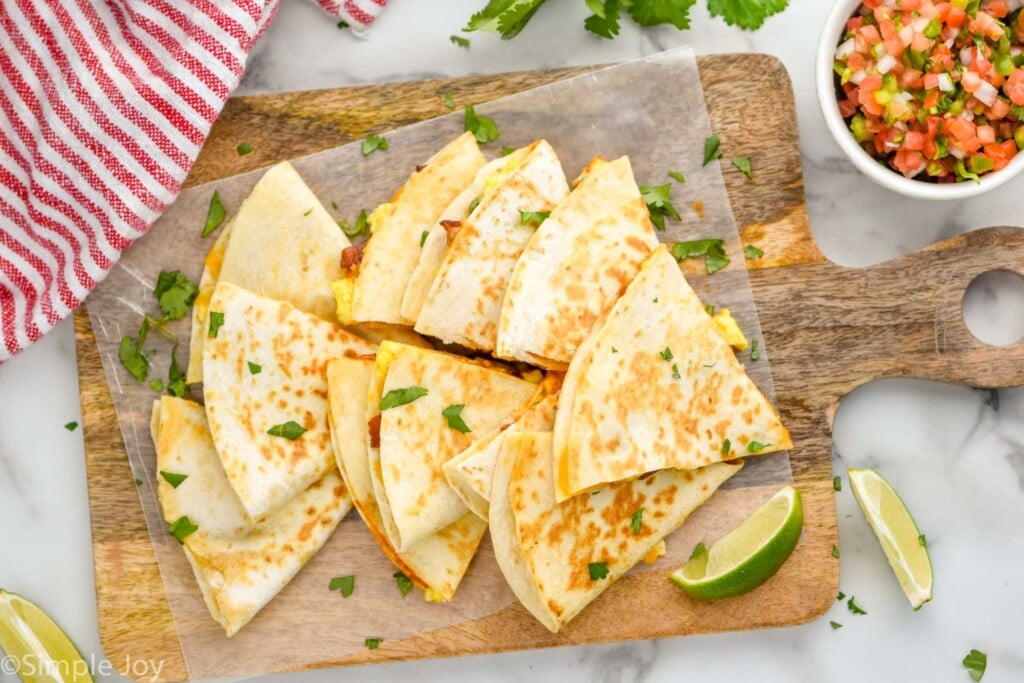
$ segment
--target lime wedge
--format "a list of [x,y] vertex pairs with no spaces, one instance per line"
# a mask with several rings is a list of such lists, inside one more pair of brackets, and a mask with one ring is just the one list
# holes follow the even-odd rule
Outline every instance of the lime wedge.
[[916,523],[900,497],[884,478],[873,469],[849,469],[848,473],[849,481],[855,497],[875,534],[911,606],[916,610],[933,598],[933,576],[929,554]]
[[34,603],[18,595],[0,589],[0,648],[5,654],[4,671],[15,671],[25,683],[90,683],[94,681],[88,666],[73,643],[55,622]]
[[714,599],[735,596],[750,591],[765,582],[779,569],[795,548],[801,534],[803,525],[803,513],[800,492],[789,485],[781,490],[739,526],[720,539],[709,550],[699,543],[688,563],[670,574],[669,578],[686,592],[699,598]]

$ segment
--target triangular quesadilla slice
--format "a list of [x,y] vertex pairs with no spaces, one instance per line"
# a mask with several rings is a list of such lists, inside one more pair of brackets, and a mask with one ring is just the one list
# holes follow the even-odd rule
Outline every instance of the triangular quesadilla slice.
[[744,371],[735,354],[687,282],[676,261],[663,245],[656,249],[602,323],[591,333],[571,362],[560,396],[554,431],[557,498],[561,501],[587,490],[665,468],[695,469],[719,461],[791,448],[791,438],[772,405]]
[[186,374],[186,384],[194,384],[202,381],[202,367],[203,345],[206,336],[205,331],[210,300],[217,285],[234,220],[227,223],[205,257],[203,270],[198,287],[199,291],[193,303],[191,314],[191,333],[189,345],[189,359]]
[[451,240],[416,322],[416,332],[476,350],[493,351],[496,346],[499,318],[507,284],[520,255],[544,217],[568,194],[568,186],[556,154],[546,141],[541,140],[528,147],[522,158],[514,157],[485,187],[479,203],[461,223]]
[[605,315],[635,276],[643,262],[658,244],[647,207],[636,184],[628,158],[622,157],[608,163],[599,158],[591,162],[578,185],[538,228],[517,262],[509,283],[501,310],[496,355],[554,369],[565,369],[596,320]]
[[217,286],[210,303],[209,321],[204,346],[204,396],[212,437],[229,481],[251,518],[257,523],[329,472],[335,465],[327,421],[326,367],[328,359],[374,353],[377,347],[315,316],[300,311],[287,302],[270,300],[223,282]]
[[371,215],[371,237],[362,250],[359,262],[348,269],[344,278],[335,287],[339,313],[344,324],[367,322],[379,322],[410,325],[415,321],[402,316],[401,307],[406,286],[419,261],[423,231],[428,231],[448,205],[473,181],[475,175],[486,162],[472,133],[467,132],[450,143],[413,173],[403,187],[396,192],[391,201],[377,208]]
[[246,512],[227,481],[210,436],[203,407],[191,401],[166,396],[155,402],[151,426],[157,450],[158,495],[166,522],[177,530],[209,611],[231,638],[285,587],[326,542],[352,505],[339,474],[334,470],[296,496],[259,526],[252,529]]
[[331,434],[338,465],[356,508],[385,554],[395,566],[432,600],[451,601],[475,554],[486,530],[486,524],[470,512],[433,535],[428,536],[404,553],[398,553],[388,539],[381,513],[374,494],[373,482],[382,478],[379,458],[375,459],[372,474],[367,446],[367,406],[365,396],[375,372],[375,360],[371,359],[335,359],[328,364],[328,376]]
[[493,429],[529,399],[536,389],[536,385],[502,371],[453,355],[385,341],[378,350],[374,376],[367,394],[368,443],[371,463],[378,457],[383,477],[375,493],[390,543],[400,552],[406,552],[424,539],[463,517],[469,510],[445,480],[442,469],[443,464]]
[[558,399],[557,393],[561,385],[562,378],[559,373],[548,373],[526,405],[511,415],[497,427],[443,465],[442,469],[449,484],[469,508],[482,519],[488,520],[490,494],[494,469],[505,435],[526,431],[552,431]]
[[490,508],[490,531],[498,564],[519,601],[549,630],[556,633],[614,582],[650,553],[665,537],[679,527],[694,510],[707,501],[718,487],[742,467],[741,461],[720,463],[693,471],[663,470],[558,503],[555,498],[550,432],[522,432],[507,436],[495,470]]

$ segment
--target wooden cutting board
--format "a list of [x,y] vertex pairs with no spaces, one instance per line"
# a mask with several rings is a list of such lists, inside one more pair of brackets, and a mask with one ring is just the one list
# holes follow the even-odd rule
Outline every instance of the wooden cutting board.
[[[843,269],[828,262],[814,245],[807,220],[792,88],[783,66],[770,56],[724,55],[697,59],[711,121],[729,155],[751,157],[756,171],[752,182],[736,171],[724,175],[743,243],[761,246],[766,256],[746,263],[772,363],[778,406],[796,444],[790,456],[796,482],[804,494],[805,533],[792,557],[771,581],[748,595],[715,603],[694,602],[672,587],[658,571],[625,578],[600,599],[615,607],[615,619],[587,619],[587,612],[556,637],[545,632],[518,604],[478,620],[318,663],[322,666],[455,655],[800,624],[821,615],[835,601],[840,565],[830,554],[838,536],[832,485],[830,417],[837,402],[859,385],[881,377],[910,376],[992,387],[1024,384],[1024,343],[996,349],[977,341],[965,327],[960,304],[966,286],[981,272],[1024,262],[1024,231],[1003,227],[960,236],[896,261],[865,269]],[[86,311],[78,310],[75,319],[101,641],[108,659],[130,677],[130,662],[145,658],[165,662],[158,681],[184,680],[187,674]],[[450,90],[460,104],[479,103],[586,71],[570,69],[231,99],[186,182],[194,185],[351,142],[367,135],[446,113],[437,103]],[[254,153],[240,158],[234,149],[241,140],[252,144]]]

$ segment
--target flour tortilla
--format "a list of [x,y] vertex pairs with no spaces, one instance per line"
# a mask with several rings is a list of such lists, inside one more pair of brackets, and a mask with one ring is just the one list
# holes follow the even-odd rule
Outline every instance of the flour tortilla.
[[558,399],[556,394],[545,396],[524,411],[512,423],[504,423],[444,464],[442,468],[448,483],[473,513],[485,520],[489,518],[490,495],[494,471],[505,437],[521,432],[549,431],[553,429]]
[[472,349],[491,352],[496,348],[499,318],[506,288],[518,258],[537,228],[523,223],[520,211],[550,211],[567,195],[568,186],[556,154],[546,141],[541,140],[528,147],[522,158],[513,157],[508,163],[513,165],[501,171],[491,190],[485,191],[476,209],[466,218],[449,246],[414,326],[417,332]]
[[[519,601],[551,632],[557,632],[682,524],[691,513],[708,500],[718,487],[741,468],[742,462],[720,463],[692,471],[664,470],[558,503],[555,498],[551,432],[521,432],[506,437],[495,472],[490,511],[490,530],[498,564]],[[606,579],[591,580],[589,564],[603,562],[608,571]],[[642,508],[640,532],[635,534],[630,526],[634,514]]]
[[374,537],[392,563],[419,588],[447,602],[452,599],[473,558],[486,531],[486,524],[470,512],[452,524],[425,538],[404,553],[398,553],[388,539],[381,513],[374,494],[373,481],[381,479],[380,460],[375,458],[372,475],[367,447],[367,407],[365,397],[375,371],[375,361],[371,359],[334,359],[328,365],[328,376],[331,434],[338,465],[356,508]]
[[[379,448],[368,442],[371,464],[379,458],[383,478],[375,492],[389,540],[398,551],[404,553],[428,537],[462,518],[469,510],[443,477],[442,465],[498,425],[527,401],[536,389],[535,385],[506,373],[453,355],[385,341],[380,347],[376,360],[375,374],[367,393],[367,420],[380,416]],[[409,403],[380,411],[381,399],[390,392],[411,387],[424,387],[429,393]],[[465,405],[460,415],[471,431],[462,433],[450,426],[442,411],[452,405]]]
[[204,267],[198,287],[199,291],[193,303],[191,314],[191,333],[189,347],[189,360],[186,372],[186,384],[194,384],[202,381],[202,367],[203,345],[206,336],[205,332],[210,300],[217,285],[230,236],[233,221],[229,221],[221,231],[204,260]]
[[636,184],[628,158],[622,157],[610,162],[595,158],[578,185],[537,230],[530,240],[515,266],[502,304],[496,350],[498,357],[518,360],[548,368],[565,369],[596,320],[605,315],[639,270],[640,266],[658,244],[647,207]]
[[252,528],[245,510],[228,483],[210,436],[203,407],[193,402],[173,397],[163,397],[155,403],[151,426],[157,450],[157,470],[188,476],[176,489],[161,476],[158,485],[158,494],[166,523],[171,524],[185,515],[199,529],[183,539],[183,549],[192,567],[208,610],[231,638],[283,589],[329,538],[351,506],[351,500],[338,473],[332,471],[286,504],[256,528]]
[[401,307],[406,287],[419,261],[422,232],[431,228],[445,209],[473,180],[477,172],[486,162],[472,134],[467,132],[446,146],[411,176],[407,182],[394,196],[388,206],[371,224],[372,234],[365,246],[361,262],[355,271],[347,273],[345,281],[351,291],[339,300],[346,302],[342,317],[342,323],[379,322],[410,325],[415,321],[402,316]]
[[[749,455],[748,445],[756,441],[763,445],[760,454],[791,448],[791,438],[772,405],[749,378],[664,245],[655,250],[604,321],[592,332],[571,362],[560,396],[554,431],[557,498],[561,501],[586,490],[667,468],[696,469],[716,462]],[[732,447],[727,453],[723,447],[727,439]]]
[[[328,322],[298,310],[289,303],[268,299],[223,282],[218,285],[210,302],[210,312],[222,312],[224,321],[215,338],[206,338],[204,345],[204,397],[213,440],[229,481],[251,518],[257,523],[335,468],[327,420],[326,364],[329,359],[373,353],[377,347]],[[309,430],[294,440],[267,434],[269,429],[293,420]],[[249,362],[261,366],[257,375],[248,366]]]

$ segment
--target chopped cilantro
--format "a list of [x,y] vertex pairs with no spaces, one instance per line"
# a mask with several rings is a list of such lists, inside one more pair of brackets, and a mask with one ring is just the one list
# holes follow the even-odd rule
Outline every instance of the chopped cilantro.
[[751,162],[748,157],[732,157],[731,162],[734,167],[738,169],[746,175],[748,179],[752,179],[753,173]]
[[962,664],[970,676],[975,681],[980,681],[985,673],[987,666],[987,655],[976,649],[971,649],[969,653],[964,657]]
[[760,352],[758,349],[758,343],[759,343],[757,339],[752,339],[751,342],[750,353],[750,357],[752,361],[756,361],[760,359]]
[[184,539],[198,530],[198,526],[191,522],[188,516],[182,516],[169,525],[169,531],[180,544],[183,544]]
[[642,529],[642,519],[645,508],[641,507],[632,514],[630,521],[630,529],[634,535],[639,535]]
[[381,400],[379,406],[381,411],[408,404],[428,394],[428,389],[420,386],[411,386],[388,391]]
[[666,346],[663,350],[659,352],[659,354],[663,360],[668,361],[672,360],[674,357],[672,352],[670,348]]
[[841,477],[837,475],[833,479],[833,486],[834,490],[838,492],[842,490],[842,486]]
[[282,437],[292,441],[296,440],[308,430],[303,426],[292,420],[276,425],[267,430],[267,434],[273,436]]
[[403,572],[395,572],[393,576],[400,591],[402,596],[405,597],[413,587],[413,583]]
[[520,224],[526,226],[539,227],[549,216],[551,212],[549,211],[525,211],[521,209],[519,210],[520,220]]
[[453,96],[451,92],[446,92],[444,96],[443,102],[445,107],[450,110],[454,109],[455,105],[455,101]]
[[833,630],[837,630],[841,628],[842,628],[842,624],[839,623],[835,621],[829,621],[830,625]]
[[760,442],[753,440],[748,443],[747,447],[747,451],[752,454],[758,453],[769,447],[772,444],[763,444]]
[[731,262],[724,248],[724,239],[704,239],[686,242],[678,242],[673,245],[672,253],[678,262],[690,258],[704,257],[707,273],[712,274],[723,268]]
[[500,135],[499,129],[493,119],[483,116],[477,114],[473,106],[467,105],[465,108],[465,130],[473,133],[478,143],[484,144],[496,140]]
[[611,352],[614,353],[618,353],[618,350],[615,346],[611,347]]
[[918,539],[919,545],[923,547],[927,547],[927,542],[926,535],[922,533],[923,534],[919,534]]
[[193,303],[199,292],[198,287],[179,271],[162,271],[159,275],[153,293],[166,320],[178,320],[184,317],[188,311],[188,307]]
[[752,30],[759,29],[767,18],[783,11],[788,5],[788,0],[708,0],[708,9],[712,17],[722,17],[728,25],[738,26],[743,29]]
[[421,233],[419,244],[420,247],[423,247],[427,238],[429,235],[429,231],[424,229]]
[[255,363],[251,361],[247,361],[247,365],[251,375],[256,375],[261,373],[262,367],[260,364]]
[[760,258],[764,256],[764,251],[754,245],[746,245],[744,248],[745,257],[749,260],[755,260]]
[[219,192],[215,191],[211,199],[205,224],[202,234],[203,238],[210,236],[221,224],[224,220],[226,216],[226,211],[219,197]]
[[162,380],[158,378],[159,379],[154,379],[149,382],[149,386],[153,391],[158,393],[163,391],[164,387],[164,384]]
[[516,151],[515,147],[502,146],[501,151],[501,155],[504,157],[509,155]]
[[246,142],[242,142],[236,147],[236,151],[239,156],[244,156],[250,154],[253,150],[252,145]]
[[365,209],[362,209],[355,222],[352,226],[346,221],[341,221],[339,225],[346,236],[354,237],[366,232],[369,227],[368,215]]
[[143,482],[142,481],[142,480],[137,478],[135,479],[134,480],[135,486],[137,487],[141,486]]
[[141,382],[147,380],[149,357],[141,351],[149,329],[148,318],[144,318],[137,340],[127,335],[122,337],[119,347],[119,360],[132,377]]
[[716,134],[713,134],[707,138],[706,138],[704,146],[704,154],[702,166],[706,166],[712,161],[719,159],[722,155],[719,149],[720,141]]
[[588,569],[591,580],[595,581],[603,579],[607,577],[608,573],[607,563],[605,562],[588,563]]
[[78,426],[78,422],[73,421],[65,424],[64,427],[67,431],[72,432],[76,430]]
[[665,230],[665,218],[670,217],[676,220],[681,220],[681,216],[671,201],[671,183],[658,186],[639,186],[640,193],[648,208],[651,221],[658,230]]
[[341,595],[346,598],[352,594],[354,590],[354,575],[333,577],[329,583],[329,591],[340,591]]
[[471,200],[468,206],[466,215],[469,216],[478,206],[480,202],[481,198],[478,196]]
[[840,552],[838,546],[834,545],[833,543],[832,552],[832,557],[837,558],[841,557],[840,556]]
[[620,33],[620,23],[619,0],[589,0],[586,5],[594,13],[585,19],[584,26],[586,30],[594,34],[607,39],[614,39]]
[[172,487],[176,489],[187,479],[189,475],[160,470],[160,474],[163,479],[169,483]]
[[185,373],[181,371],[177,363],[176,356],[176,347],[172,350],[171,357],[171,361],[168,372],[168,378],[167,389],[170,394],[179,398],[185,396],[186,390]]
[[367,649],[373,650],[378,648],[383,641],[383,638],[366,638],[364,642]]
[[681,172],[677,171],[669,171],[668,176],[676,181],[681,184],[686,183],[685,176]]
[[731,442],[727,437],[723,442],[722,446],[721,451],[723,455],[728,455],[731,451]]
[[851,596],[847,602],[847,604],[849,611],[855,614],[860,615],[865,615],[868,613],[856,604],[854,596]]
[[372,134],[362,141],[361,152],[364,157],[368,156],[377,150],[384,151],[388,150],[389,146],[388,140],[383,136],[376,134]]
[[338,22],[336,26],[337,26],[338,29],[344,29],[349,28],[349,24],[345,21],[343,20]]
[[841,601],[847,596],[841,591],[839,591],[836,599],[837,601]]
[[312,213],[313,209],[312,207],[302,214],[304,215],[302,216],[308,216]]
[[211,338],[216,338],[219,330],[225,321],[223,312],[213,311],[209,311],[209,319],[208,336]]
[[672,377],[675,379],[681,379],[681,375],[677,364],[673,363],[672,368]]
[[464,404],[457,404],[448,406],[442,410],[442,415],[446,418],[448,427],[464,434],[471,431],[470,427],[466,424],[461,415],[464,408]]
[[450,41],[454,44],[463,48],[470,48],[470,41],[462,36],[454,35],[450,35]]

